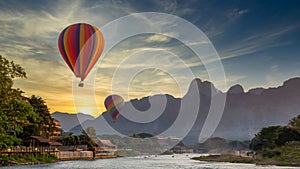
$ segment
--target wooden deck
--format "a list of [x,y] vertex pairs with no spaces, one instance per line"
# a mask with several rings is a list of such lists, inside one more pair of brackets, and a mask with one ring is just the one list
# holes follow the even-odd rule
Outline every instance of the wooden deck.
[[7,156],[18,154],[26,155],[27,153],[28,155],[32,154],[36,155],[37,154],[49,154],[49,153],[54,155],[60,160],[85,160],[100,159],[113,158],[117,158],[117,155],[113,152],[105,151],[104,153],[103,150],[99,152],[91,151],[61,151],[55,148],[47,147],[23,147],[21,148],[15,148],[0,150],[0,154],[3,155],[9,155]]

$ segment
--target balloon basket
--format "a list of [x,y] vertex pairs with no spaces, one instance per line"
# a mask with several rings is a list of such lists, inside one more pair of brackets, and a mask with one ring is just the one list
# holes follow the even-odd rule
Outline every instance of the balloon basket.
[[83,87],[84,85],[85,84],[81,81],[78,85],[79,87]]

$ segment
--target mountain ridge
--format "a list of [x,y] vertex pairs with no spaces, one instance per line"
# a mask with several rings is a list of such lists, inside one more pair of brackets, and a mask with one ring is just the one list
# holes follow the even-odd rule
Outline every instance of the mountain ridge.
[[[287,80],[282,83],[282,85],[265,89],[263,88],[259,88],[249,89],[246,93],[241,85],[233,85],[227,92],[223,92],[214,87],[214,84],[210,82],[197,79],[192,80],[186,94],[181,98],[176,98],[170,95],[158,95],[150,96],[139,99],[133,99],[125,104],[132,103],[136,109],[144,111],[149,109],[149,99],[156,100],[166,96],[167,100],[167,105],[165,111],[153,122],[145,124],[132,123],[122,116],[118,119],[116,123],[112,123],[109,115],[105,112],[97,118],[82,122],[82,123],[69,130],[77,135],[84,128],[88,126],[94,126],[98,134],[110,134],[111,128],[101,125],[102,123],[107,122],[112,126],[117,129],[117,131],[127,135],[134,133],[139,133],[143,132],[153,134],[158,134],[164,129],[173,124],[172,122],[176,119],[180,105],[184,101],[191,100],[200,95],[200,98],[198,114],[196,121],[191,130],[184,140],[189,143],[197,142],[198,137],[201,131],[204,122],[208,114],[210,102],[212,97],[217,97],[226,94],[226,102],[222,118],[213,136],[214,137],[222,137],[227,139],[236,140],[234,139],[243,140],[250,139],[263,127],[271,125],[280,125],[288,123],[288,120],[299,114],[300,106],[298,103],[300,102],[300,77],[296,77]],[[188,112],[189,108],[185,110]]]
[[74,127],[88,120],[94,120],[95,118],[90,115],[84,114],[85,113],[70,114],[66,112],[62,112],[56,111],[51,114],[51,117],[59,121],[61,126],[63,130],[67,132],[68,131]]

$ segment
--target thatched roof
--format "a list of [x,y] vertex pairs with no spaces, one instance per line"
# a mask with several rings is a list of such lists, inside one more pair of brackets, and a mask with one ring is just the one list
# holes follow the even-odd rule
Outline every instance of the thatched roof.
[[110,140],[98,140],[97,145],[100,146],[114,147],[116,147],[116,145],[112,144]]
[[58,142],[52,141],[46,138],[44,138],[40,136],[30,136],[23,140],[25,142],[31,142],[33,140],[39,143],[48,144],[52,146],[61,146],[62,144]]

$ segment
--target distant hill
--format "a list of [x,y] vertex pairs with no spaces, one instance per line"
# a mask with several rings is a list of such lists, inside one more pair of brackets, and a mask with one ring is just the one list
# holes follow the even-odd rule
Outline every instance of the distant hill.
[[70,114],[62,112],[55,112],[51,114],[52,117],[60,122],[60,124],[63,130],[67,132],[68,131],[72,128],[88,120],[94,120],[94,117],[82,113],[74,114]]
[[[198,137],[208,113],[211,101],[211,97],[217,97],[223,95],[227,95],[225,109],[221,120],[218,127],[212,137],[220,137],[231,140],[247,140],[253,138],[256,133],[263,127],[273,125],[283,125],[287,124],[289,120],[299,114],[300,110],[300,78],[294,78],[284,82],[283,85],[276,88],[263,89],[263,88],[252,89],[247,92],[239,85],[232,86],[228,92],[224,93],[215,88],[212,83],[198,79],[193,80],[186,95],[182,98],[175,98],[170,95],[156,95],[130,101],[136,109],[143,111],[148,110],[150,106],[149,102],[150,98],[156,106],[160,104],[162,99],[166,96],[167,100],[167,104],[166,108],[160,116],[152,122],[146,123],[137,123],[130,121],[121,115],[118,119],[116,123],[113,123],[110,116],[105,112],[96,119],[86,121],[69,130],[78,135],[82,131],[82,127],[94,126],[98,135],[107,134],[116,134],[112,128],[126,135],[131,135],[134,133],[149,133],[155,135],[164,131],[170,127],[176,119],[182,102],[187,103],[200,95],[200,107],[197,119],[192,129],[184,140],[185,144],[194,144],[198,142]],[[127,113],[137,113],[133,110],[128,108],[126,103],[122,114]],[[188,116],[193,104],[182,107]],[[175,132],[171,135],[181,137],[180,132]],[[111,126],[105,125],[107,121]],[[155,111],[146,113],[157,113]]]
[[223,139],[224,138],[212,137],[214,138],[210,138],[203,143],[194,145],[189,147],[199,152],[200,153],[226,153],[233,153],[234,151],[245,150],[249,150],[248,146],[249,148],[250,141],[235,141]]

